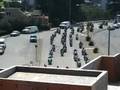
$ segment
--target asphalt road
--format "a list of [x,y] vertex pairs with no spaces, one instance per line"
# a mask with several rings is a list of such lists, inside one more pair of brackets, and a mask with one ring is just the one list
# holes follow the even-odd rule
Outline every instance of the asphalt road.
[[33,61],[34,63],[35,57],[35,45],[29,42],[30,36],[31,35],[24,35],[20,34],[22,35],[15,37],[10,37],[6,38],[6,49],[4,54],[0,56],[0,68],[7,68],[14,65],[26,65],[30,64],[30,61]]
[[[56,46],[56,51],[54,54],[53,59],[53,63],[52,65],[48,65],[48,61],[49,51],[51,48],[50,41],[50,37],[53,33],[54,31],[55,30],[42,32],[38,34],[37,35],[40,40],[40,42],[39,44],[41,45],[39,49],[40,51],[37,55],[39,57],[38,61],[40,63],[36,65],[44,66],[44,64],[48,66],[49,67],[55,67],[59,66],[60,68],[64,68],[67,66],[71,68],[76,68],[77,66],[75,61],[74,63],[73,56],[73,50],[76,49],[78,50],[79,56],[81,60],[82,65],[86,64],[85,63],[81,54],[81,49],[78,48],[78,44],[80,40],[81,41],[84,43],[85,50],[86,48],[88,52],[88,58],[91,60],[95,58],[100,55],[107,55],[108,39],[108,32],[106,29],[102,30],[98,29],[98,25],[100,23],[98,23],[96,24],[95,25],[95,32],[90,34],[95,44],[99,49],[99,53],[98,54],[94,54],[92,51],[93,47],[88,46],[88,42],[85,41],[86,31],[86,29],[83,33],[79,33],[79,40],[77,41],[75,40],[75,36],[74,34],[73,37],[73,45],[72,49],[69,45],[68,38],[70,31],[69,29],[68,32],[67,41],[67,45],[68,49],[67,52],[64,57],[61,57],[60,54],[60,50],[62,47],[61,42],[60,44],[61,35],[57,35],[54,41],[54,43]],[[16,37],[10,37],[6,38],[6,44],[7,46],[4,55],[1,55],[0,58],[0,68],[7,68],[14,65],[30,65],[31,60],[32,61],[34,66],[36,62],[36,54],[35,44],[29,42],[30,36],[29,34],[21,34],[20,36]],[[117,53],[120,53],[120,46],[120,29],[115,29],[117,30],[111,31],[111,55],[113,55]],[[76,27],[75,29],[75,34],[77,33]],[[63,34],[63,29],[62,32]]]
[[[44,64],[48,66],[49,67],[55,67],[59,66],[59,68],[66,68],[67,66],[71,68],[76,68],[77,66],[77,65],[73,58],[73,53],[74,49],[77,49],[79,56],[79,57],[81,60],[82,61],[81,64],[84,65],[85,63],[83,59],[83,57],[81,53],[81,48],[80,50],[78,45],[80,44],[78,44],[80,40],[80,37],[79,38],[78,42],[76,39],[75,41],[75,37],[77,32],[77,28],[75,28],[75,34],[73,36],[73,47],[70,47],[69,42],[69,34],[71,31],[69,28],[67,31],[67,44],[66,42],[67,46],[67,53],[64,54],[64,57],[61,57],[60,53],[60,49],[62,48],[61,40],[62,34],[64,31],[65,30],[61,30],[61,34],[59,34],[61,35],[57,34],[54,40],[54,43],[56,47],[56,51],[54,52],[53,59],[53,63],[52,65],[48,65],[48,62],[49,52],[51,49],[50,41],[50,37],[54,32],[55,31],[50,31],[42,33],[40,36],[42,40],[43,41],[41,45],[42,45],[42,50],[41,61],[40,66],[44,66]],[[79,35],[79,36],[81,36],[80,32]],[[82,35],[84,35],[83,33]]]
[[[108,31],[106,30],[99,33],[97,33],[94,35],[94,39],[95,41],[97,46],[101,49],[101,53],[104,55],[107,55],[108,53]],[[111,31],[111,35],[110,38],[111,36],[110,45],[110,55],[114,55],[115,54],[120,53],[120,29],[116,29],[116,30]]]

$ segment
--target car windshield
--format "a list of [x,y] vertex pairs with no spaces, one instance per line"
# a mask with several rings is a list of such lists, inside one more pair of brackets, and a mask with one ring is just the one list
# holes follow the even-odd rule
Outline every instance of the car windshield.
[[29,36],[32,38],[37,38],[37,36]]
[[0,44],[4,44],[4,42],[0,42]]

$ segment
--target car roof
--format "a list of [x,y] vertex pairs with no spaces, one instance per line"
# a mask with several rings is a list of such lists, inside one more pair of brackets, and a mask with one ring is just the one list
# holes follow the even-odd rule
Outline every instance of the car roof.
[[63,23],[70,23],[70,21],[62,21],[64,22],[60,22]]
[[28,30],[30,29],[26,28],[21,31],[30,31]]
[[38,31],[38,27],[36,26],[27,26],[29,27],[25,27],[25,29],[37,29]]
[[4,42],[6,40],[4,38],[0,38],[0,42]]

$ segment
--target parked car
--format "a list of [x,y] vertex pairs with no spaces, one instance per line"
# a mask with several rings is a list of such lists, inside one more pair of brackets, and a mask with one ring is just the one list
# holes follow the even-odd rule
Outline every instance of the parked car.
[[14,31],[9,35],[12,37],[19,36],[20,34],[20,32],[18,31]]
[[37,36],[35,35],[31,35],[30,38],[30,42],[33,43],[37,43]]
[[70,27],[71,25],[70,21],[63,21],[65,22],[61,22],[59,26],[60,28],[65,29]]
[[26,28],[22,30],[22,33],[25,34],[29,34],[29,29],[26,29]]
[[120,29],[120,23],[117,23],[117,24]]
[[111,31],[117,29],[113,26],[108,26],[108,28],[107,29]]
[[113,27],[116,29],[120,28],[119,27],[119,25],[117,24],[113,24]]
[[6,46],[5,39],[4,38],[0,38],[0,47],[3,47],[5,50]]
[[5,50],[1,45],[0,48],[0,55],[3,55]]

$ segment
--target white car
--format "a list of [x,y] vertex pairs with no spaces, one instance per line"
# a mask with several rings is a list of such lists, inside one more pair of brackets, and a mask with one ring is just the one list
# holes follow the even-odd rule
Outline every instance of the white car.
[[63,29],[68,28],[72,25],[71,24],[70,21],[63,21],[65,22],[61,22],[59,26],[59,27]]
[[117,24],[120,29],[120,23],[117,23]]
[[5,49],[6,48],[5,39],[4,38],[0,38],[0,47],[3,47]]
[[22,33],[25,34],[29,34],[29,29],[26,28],[22,30]]
[[12,37],[19,36],[20,34],[20,32],[18,31],[14,31],[9,35]]
[[120,27],[118,24],[113,24],[113,26],[116,30],[117,29]]

